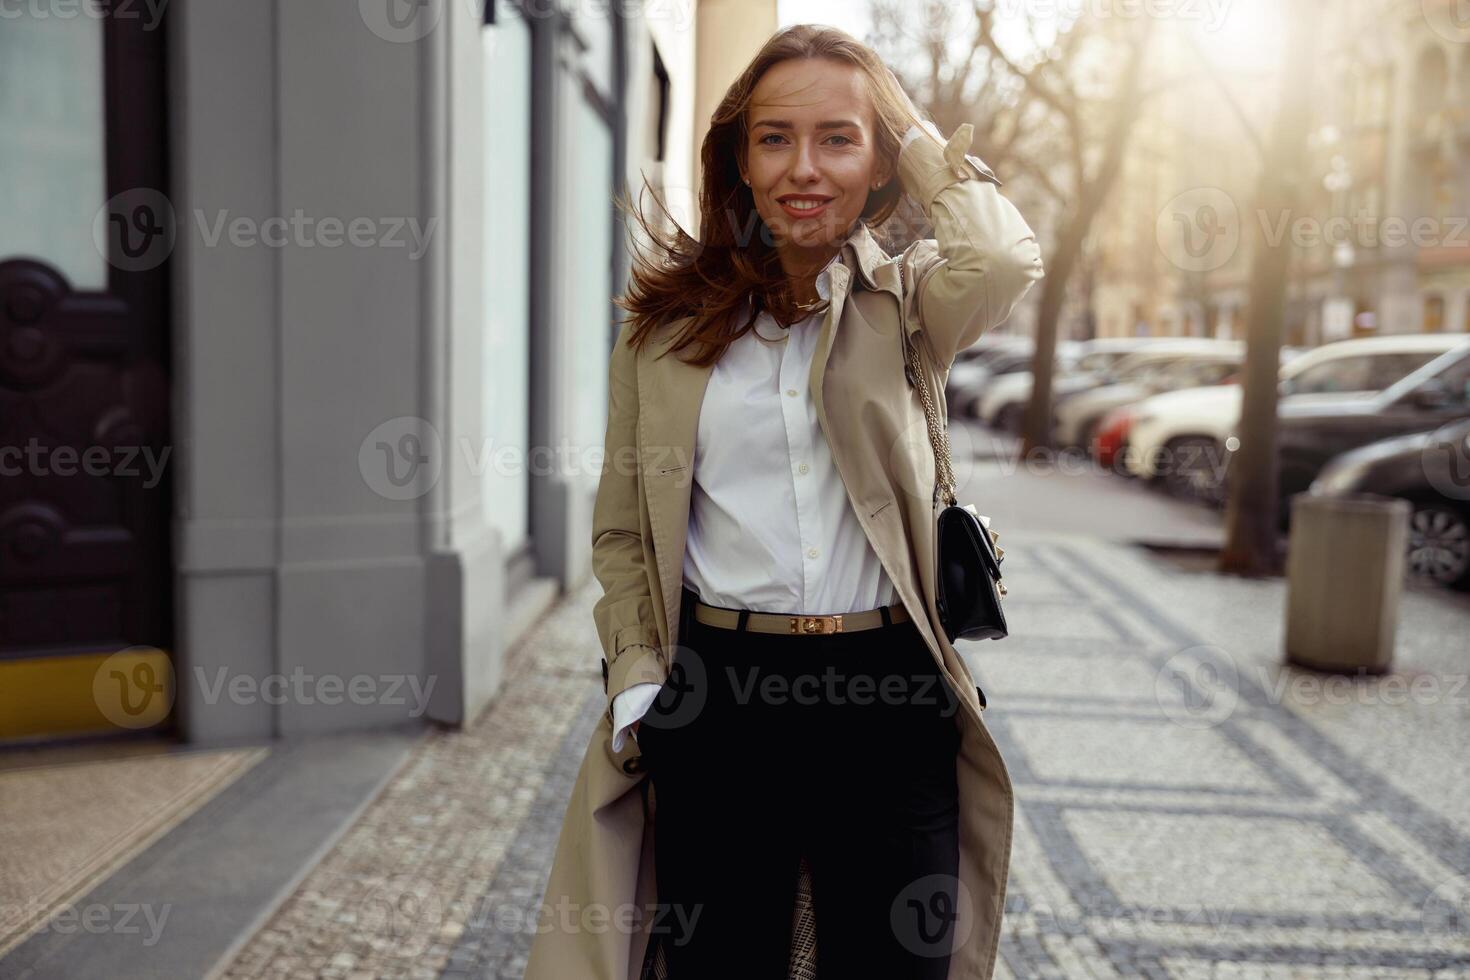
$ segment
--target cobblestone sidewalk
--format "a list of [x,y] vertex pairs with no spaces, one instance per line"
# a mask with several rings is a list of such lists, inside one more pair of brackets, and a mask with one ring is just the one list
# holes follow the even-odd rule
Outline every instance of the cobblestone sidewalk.
[[[1081,537],[1014,535],[1006,542],[1011,638],[966,650],[991,705],[985,716],[1009,763],[1019,800],[1000,977],[1470,978],[1470,791],[1464,783],[1470,747],[1470,691],[1464,687],[1470,609],[1451,597],[1423,592],[1405,595],[1395,673],[1387,678],[1330,679],[1279,668],[1283,585],[1180,572],[1142,551]],[[599,589],[592,581],[537,627],[496,705],[464,732],[430,735],[398,777],[227,969],[227,978],[521,977],[536,905],[573,777],[603,699],[590,609]]]

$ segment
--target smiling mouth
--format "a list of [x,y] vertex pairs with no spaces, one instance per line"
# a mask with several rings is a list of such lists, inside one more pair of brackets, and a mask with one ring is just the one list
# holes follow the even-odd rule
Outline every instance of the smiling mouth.
[[815,216],[824,211],[830,203],[831,198],[784,198],[777,201],[789,215],[798,218],[807,218]]

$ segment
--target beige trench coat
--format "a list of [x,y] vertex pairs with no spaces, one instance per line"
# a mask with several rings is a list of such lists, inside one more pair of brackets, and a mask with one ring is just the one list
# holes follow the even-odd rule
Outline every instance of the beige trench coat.
[[[963,123],[944,146],[926,133],[903,149],[897,166],[904,189],[927,213],[937,238],[914,242],[903,254],[902,298],[897,266],[860,222],[842,248],[809,377],[816,413],[858,520],[962,706],[963,732],[957,763],[960,804],[960,913],[948,980],[991,978],[997,951],[1012,832],[1012,792],[1005,765],[981,717],[981,699],[964,660],[946,639],[934,604],[934,459],[919,398],[904,380],[899,315],[922,346],[932,392],[941,392],[954,356],[1007,316],[1044,270],[1035,236],[984,163],[968,153],[973,127]],[[648,793],[634,738],[612,752],[611,699],[638,681],[665,682],[677,651],[682,575],[698,414],[711,368],[692,367],[674,354],[658,358],[686,321],[666,323],[641,352],[632,351],[621,334],[611,356],[606,455],[594,511],[593,570],[605,591],[593,612],[605,655],[603,665],[608,707],[588,744],[564,819],[525,974],[527,980],[639,980],[656,902],[652,861],[657,796]]]

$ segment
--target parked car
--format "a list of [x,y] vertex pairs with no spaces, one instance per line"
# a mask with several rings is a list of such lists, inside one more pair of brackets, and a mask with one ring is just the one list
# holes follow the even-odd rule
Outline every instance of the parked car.
[[[983,376],[972,376],[959,385],[954,386],[950,404],[952,411],[969,418],[977,418],[981,400],[998,387],[1008,387],[1018,378],[1031,378],[1034,365],[1034,351],[1028,349],[1019,361],[997,358],[992,361]],[[1054,359],[1054,373],[1064,375],[1072,372],[1078,360],[1080,345],[1076,342],[1066,341],[1058,344]]]
[[[1168,405],[1170,399],[1196,395],[1206,400],[1215,392],[1241,384],[1238,370],[1217,383],[1159,394],[1110,410],[1097,425],[1091,447],[1092,453],[1099,464],[1126,478],[1140,476],[1131,461],[1135,454],[1133,431],[1137,420],[1150,417],[1149,406]],[[1190,473],[1214,474],[1222,468],[1223,461],[1218,455],[1188,447],[1180,449],[1176,448],[1178,459],[1170,459],[1171,467],[1161,467],[1168,473],[1179,467]],[[1298,356],[1301,348],[1282,347],[1279,355],[1283,363]]]
[[1106,468],[1114,469],[1122,475],[1131,476],[1126,467],[1119,468],[1118,464],[1127,452],[1129,443],[1129,433],[1132,421],[1132,405],[1126,405],[1114,409],[1106,414],[1099,423],[1091,447],[1092,455],[1099,465]]
[[966,397],[960,393],[979,389],[992,374],[992,365],[1022,353],[1029,357],[1035,345],[1031,337],[1006,336],[982,337],[981,341],[957,354],[948,374],[945,385],[947,403],[953,408],[959,399]]
[[1312,495],[1333,496],[1367,493],[1406,499],[1413,505],[1407,558],[1410,573],[1426,581],[1470,591],[1470,418],[1434,430],[1389,438],[1334,456],[1308,488]]
[[[1238,383],[1180,390],[1151,397],[1134,405],[1124,463],[1131,473],[1149,480],[1160,479],[1171,492],[1216,504],[1223,503],[1223,469],[1226,436],[1238,425],[1243,393]],[[1465,335],[1417,334],[1344,340],[1327,344],[1286,360],[1281,367],[1279,393],[1282,403],[1329,400],[1344,396],[1371,397],[1448,350],[1470,341]]]
[[[1461,343],[1374,396],[1346,393],[1337,399],[1284,402],[1278,408],[1278,464],[1282,522],[1289,521],[1289,496],[1306,491],[1334,457],[1383,439],[1433,430],[1470,416],[1470,343]],[[1226,480],[1238,454],[1238,439],[1233,436],[1227,440]]]
[[[1079,390],[1083,387],[1094,387],[1105,382],[1109,372],[1122,359],[1156,341],[1149,338],[1102,338],[1077,343],[1075,356],[1066,361],[1059,355],[1052,387],[1054,396],[1060,392]],[[1001,431],[1016,433],[1020,431],[1026,407],[1030,400],[1034,384],[1033,373],[1027,370],[992,379],[984,387],[970,413],[989,425]]]
[[1114,381],[1058,401],[1053,413],[1055,444],[1062,447],[1089,446],[1099,421],[1110,410],[1165,391],[1220,383],[1238,369],[1244,358],[1244,343],[1203,340],[1198,347],[1161,346],[1134,353],[1119,364]]

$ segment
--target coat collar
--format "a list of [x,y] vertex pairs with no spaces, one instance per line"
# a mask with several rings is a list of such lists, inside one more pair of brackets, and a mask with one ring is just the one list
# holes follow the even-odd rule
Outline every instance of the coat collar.
[[866,222],[859,221],[842,246],[839,253],[841,262],[851,271],[857,272],[867,289],[879,289],[877,282],[877,268],[892,261],[890,257],[875,240]]

